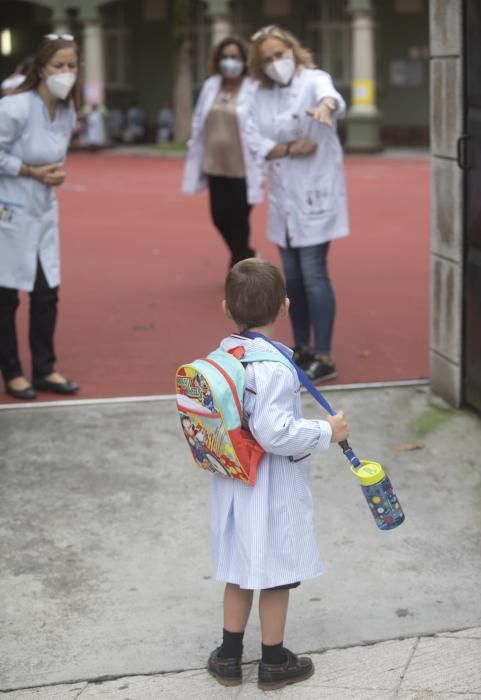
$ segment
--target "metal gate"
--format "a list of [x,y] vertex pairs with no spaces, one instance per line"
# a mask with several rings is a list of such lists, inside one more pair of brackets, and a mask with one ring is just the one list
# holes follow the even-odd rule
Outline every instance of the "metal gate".
[[465,113],[464,137],[459,141],[458,162],[465,171],[464,187],[465,217],[464,319],[464,400],[481,412],[481,39],[481,0],[465,0],[464,11],[464,87]]

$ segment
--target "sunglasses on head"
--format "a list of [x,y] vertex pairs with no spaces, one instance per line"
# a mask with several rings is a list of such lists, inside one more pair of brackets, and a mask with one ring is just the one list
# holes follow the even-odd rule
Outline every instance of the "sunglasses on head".
[[253,41],[257,41],[259,39],[263,36],[267,35],[278,29],[279,28],[275,25],[269,25],[267,26],[262,28],[256,32],[251,36],[251,40]]
[[44,35],[44,38],[53,41],[57,40],[74,41],[74,36],[70,34],[60,34],[51,33]]

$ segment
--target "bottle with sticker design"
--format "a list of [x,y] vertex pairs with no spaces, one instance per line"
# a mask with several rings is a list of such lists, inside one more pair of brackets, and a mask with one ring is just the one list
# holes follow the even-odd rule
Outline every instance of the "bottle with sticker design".
[[390,530],[398,526],[405,520],[405,516],[401,506],[392,486],[390,479],[385,473],[383,468],[380,463],[364,460],[360,460],[360,466],[356,468],[351,466],[351,470],[359,480],[361,487],[377,526],[382,530]]

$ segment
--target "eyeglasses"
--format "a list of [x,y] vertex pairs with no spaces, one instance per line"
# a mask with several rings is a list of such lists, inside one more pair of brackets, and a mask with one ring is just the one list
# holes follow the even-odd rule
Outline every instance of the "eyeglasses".
[[252,35],[251,38],[252,41],[256,41],[262,37],[271,33],[275,30],[278,30],[278,27],[275,25],[269,25],[263,28],[262,28]]
[[57,40],[74,41],[75,40],[73,35],[69,34],[59,34],[52,33],[44,35],[44,38],[50,40],[54,41]]

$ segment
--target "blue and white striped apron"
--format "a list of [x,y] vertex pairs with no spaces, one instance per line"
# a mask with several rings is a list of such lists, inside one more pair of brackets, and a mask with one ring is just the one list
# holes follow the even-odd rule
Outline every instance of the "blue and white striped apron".
[[[331,430],[327,421],[302,419],[299,381],[295,373],[281,363],[273,362],[257,362],[247,366],[247,382],[244,403],[244,411],[250,430],[266,452],[258,468],[256,484],[254,488],[236,480],[213,476],[211,482],[211,544],[216,580],[237,584],[244,589],[264,589],[317,577],[324,572],[314,533],[312,498],[309,486],[309,455],[315,451],[326,451],[330,446]],[[220,343],[224,350],[243,344],[247,352],[277,351],[262,339],[251,340],[233,334]]]

